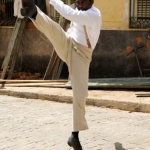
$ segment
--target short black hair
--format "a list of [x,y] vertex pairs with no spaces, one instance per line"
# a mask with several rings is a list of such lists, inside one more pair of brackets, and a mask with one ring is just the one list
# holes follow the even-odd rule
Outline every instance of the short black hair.
[[89,0],[90,2],[94,2],[94,0]]

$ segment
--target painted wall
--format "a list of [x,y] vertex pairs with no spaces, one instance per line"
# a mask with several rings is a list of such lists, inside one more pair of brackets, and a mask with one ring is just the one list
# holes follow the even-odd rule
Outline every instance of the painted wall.
[[130,0],[95,0],[94,3],[95,6],[101,11],[102,17],[102,22],[103,20],[102,26],[102,30],[129,30],[129,4]]

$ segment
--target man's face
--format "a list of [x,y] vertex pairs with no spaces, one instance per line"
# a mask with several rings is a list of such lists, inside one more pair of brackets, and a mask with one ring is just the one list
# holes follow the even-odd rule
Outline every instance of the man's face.
[[85,11],[89,9],[89,7],[90,9],[93,3],[93,0],[76,0],[76,6],[78,9],[79,10]]

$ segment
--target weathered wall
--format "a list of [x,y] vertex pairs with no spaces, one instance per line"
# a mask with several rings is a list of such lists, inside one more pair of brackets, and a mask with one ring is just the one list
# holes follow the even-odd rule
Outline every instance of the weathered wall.
[[[21,57],[23,62],[22,65],[22,69],[26,71],[35,72],[45,72],[46,68],[52,52],[52,46],[48,39],[40,32],[38,30],[34,29],[25,29],[23,34],[22,41],[20,47],[20,51],[18,60],[20,60]],[[7,51],[8,46],[9,42],[12,32],[13,29],[5,28],[0,28],[0,67]],[[18,63],[20,63],[19,61]]]
[[[138,50],[137,53],[143,74],[145,76],[150,76],[150,40],[148,37],[149,33],[145,31],[146,32],[136,31],[119,31],[115,30],[107,31],[109,30],[103,31],[105,30],[101,31],[101,35],[95,50],[94,51],[93,56],[93,60],[91,64],[90,71],[90,76],[91,78],[104,77],[114,78],[115,77],[139,77],[140,75],[135,55],[135,53],[131,53],[128,57],[127,54],[137,47],[144,45],[145,47],[141,49]],[[144,71],[144,69],[149,69],[149,71]]]
[[101,11],[103,23],[102,24],[102,29],[105,30],[128,30],[129,28],[129,0],[95,0],[94,3],[95,6]]
[[[127,54],[134,48],[141,44],[137,44],[141,42],[146,46],[138,51],[139,61],[141,65],[142,70],[146,69],[150,69],[150,39],[148,39],[149,32],[145,32],[137,31],[122,31],[112,30],[110,31],[106,30],[102,30],[101,35],[95,50],[94,49],[93,58],[90,69],[90,78],[102,78],[107,77],[105,78],[126,77],[138,77],[140,76],[134,52],[127,57]],[[50,58],[52,50],[52,46],[50,42],[46,38],[43,34],[36,30],[26,29],[23,36],[22,40],[22,44],[24,44],[20,46],[20,51],[22,51],[22,61],[23,59],[22,68],[23,71],[38,72],[44,74]],[[13,29],[0,29],[0,43],[0,48],[1,64],[5,55],[9,41]],[[67,79],[68,73],[66,65],[63,70],[62,77]],[[146,73],[144,73],[144,77],[150,75],[150,71]],[[21,57],[21,52],[20,55]]]
[[1,69],[1,65],[3,61],[3,59],[6,53],[7,49],[11,34],[12,34],[12,29],[6,29],[0,28],[0,67]]

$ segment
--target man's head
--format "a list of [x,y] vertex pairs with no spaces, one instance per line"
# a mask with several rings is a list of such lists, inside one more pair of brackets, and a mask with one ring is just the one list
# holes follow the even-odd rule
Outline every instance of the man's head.
[[90,9],[94,2],[94,0],[76,0],[76,4],[75,2],[77,9],[78,7],[78,10],[86,11],[86,10]]

